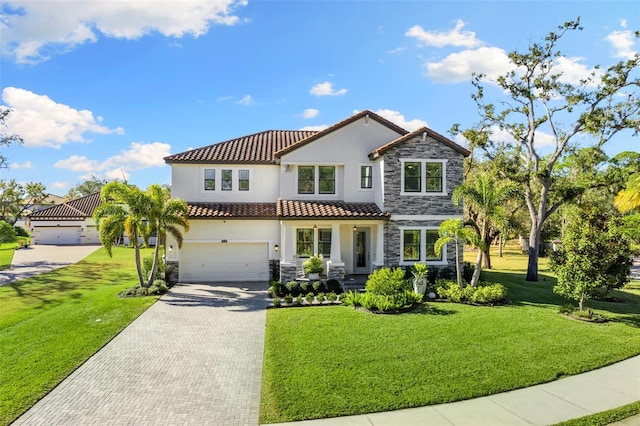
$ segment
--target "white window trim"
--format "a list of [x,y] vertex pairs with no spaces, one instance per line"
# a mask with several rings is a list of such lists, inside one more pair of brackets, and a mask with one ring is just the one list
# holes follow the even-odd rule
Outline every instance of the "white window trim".
[[[372,192],[374,189],[374,165],[371,163],[359,163],[357,166],[357,180],[356,178],[358,192],[359,191],[364,192]],[[361,183],[361,168],[366,166],[371,168],[371,187],[369,188],[362,188]]]
[[[398,228],[400,233],[400,247],[399,245],[400,260],[399,264],[402,266],[412,266],[415,262],[423,263],[434,266],[448,266],[447,253],[447,245],[444,246],[442,250],[442,260],[426,260],[426,230],[434,231],[433,230],[437,231],[440,227],[428,226],[421,227],[417,226],[402,226]],[[404,230],[418,230],[421,232],[420,239],[420,259],[416,261],[411,260],[406,262],[403,257],[404,255]]]
[[[444,159],[424,159],[402,158],[400,159],[401,181],[401,191],[400,195],[407,196],[444,196],[448,195],[446,181],[447,183],[447,175],[446,168],[448,160]],[[421,192],[405,192],[404,187],[404,181],[405,183],[404,174],[405,166],[403,165],[407,162],[419,162],[421,165]],[[426,163],[442,163],[442,192],[426,192]]]
[[[321,225],[323,226],[316,225],[316,227],[310,226],[301,226],[293,227],[294,231],[294,254],[300,259],[308,259],[308,257],[300,257],[297,253],[298,234],[298,230],[305,229],[309,229],[313,230],[313,255],[316,256],[320,255],[319,250],[320,245],[319,232],[321,230],[328,230],[333,232],[332,225]],[[324,259],[328,259],[331,257],[323,255]]]
[[[254,192],[255,181],[254,176],[254,169],[251,167],[227,167],[224,165],[214,165],[206,167],[201,167],[200,172],[200,193],[207,194],[249,194]],[[204,190],[205,170],[215,169],[215,190]],[[232,190],[222,190],[222,170],[232,170]],[[239,190],[239,170],[249,170],[249,190]]]
[[[338,166],[334,164],[309,164],[299,163],[296,165],[295,188],[295,192],[298,197],[305,197],[314,198],[320,196],[330,198],[338,198],[338,178],[339,180]],[[314,166],[314,193],[299,193],[299,166],[307,167]],[[320,175],[319,168],[322,167],[334,167],[334,193],[320,193],[319,183],[320,181]]]

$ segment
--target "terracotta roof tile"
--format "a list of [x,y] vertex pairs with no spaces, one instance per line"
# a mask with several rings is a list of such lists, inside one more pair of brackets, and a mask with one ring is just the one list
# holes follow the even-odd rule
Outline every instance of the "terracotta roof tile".
[[401,135],[404,135],[410,132],[405,129],[380,116],[369,110],[365,110],[329,127],[306,138],[296,143],[283,148],[275,152],[275,156],[279,157],[311,142],[317,139],[335,131],[366,116],[395,131]]
[[374,159],[379,157],[393,147],[407,141],[424,133],[441,143],[446,145],[463,155],[463,156],[467,157],[472,153],[463,147],[442,135],[426,127],[422,127],[416,130],[390,142],[375,150],[369,155],[370,159]]
[[276,218],[276,203],[188,203],[189,218],[197,219],[198,218]]
[[388,218],[388,214],[381,211],[375,203],[349,203],[342,201],[310,201],[288,200],[278,200],[277,207],[277,216],[283,218],[375,218],[379,219]]
[[52,206],[30,214],[29,218],[33,220],[83,219],[92,216],[94,211],[100,204],[100,193],[96,193],[76,199],[60,204]]
[[208,162],[231,163],[275,163],[274,153],[317,133],[316,131],[309,131],[269,130],[199,148],[165,157],[165,163],[195,163]]

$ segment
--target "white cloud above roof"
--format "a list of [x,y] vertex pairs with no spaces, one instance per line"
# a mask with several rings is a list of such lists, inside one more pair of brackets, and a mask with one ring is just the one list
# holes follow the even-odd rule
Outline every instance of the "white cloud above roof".
[[428,127],[427,122],[419,119],[413,119],[409,120],[405,118],[405,116],[398,111],[387,109],[380,109],[373,112],[399,126],[406,130],[410,131],[416,130],[422,127]]
[[247,4],[247,0],[200,0],[178,1],[149,0],[127,1],[112,0],[63,2],[57,1],[20,1],[15,0],[3,2],[3,15],[0,27],[2,34],[2,53],[14,58],[17,63],[35,63],[48,59],[52,53],[67,51],[87,42],[95,42],[99,36],[126,39],[136,39],[151,33],[158,33],[164,36],[179,38],[188,34],[197,37],[206,34],[211,24],[220,25],[234,25],[242,22],[241,18],[234,14],[236,9]]
[[7,107],[13,111],[6,119],[7,132],[20,135],[24,140],[24,145],[28,147],[43,147],[60,148],[63,144],[88,142],[85,136],[88,133],[105,134],[123,134],[124,130],[120,127],[112,129],[100,124],[102,117],[95,117],[91,111],[85,110],[77,110],[67,105],[61,104],[54,101],[46,95],[40,95],[27,90],[13,87],[5,87],[2,92],[2,99]]
[[462,30],[466,24],[463,20],[458,19],[454,28],[450,30],[442,32],[426,30],[421,25],[416,25],[410,28],[405,34],[407,37],[411,37],[417,39],[420,45],[424,45],[438,47],[452,46],[470,48],[478,47],[485,44],[477,38],[475,32]]
[[320,83],[316,85],[311,88],[310,93],[316,96],[339,96],[343,95],[347,93],[348,89],[343,88],[336,90],[333,88],[333,84],[327,81],[326,82]]
[[314,118],[318,116],[320,112],[318,109],[310,108],[308,108],[303,111],[302,116],[305,119],[310,119]]

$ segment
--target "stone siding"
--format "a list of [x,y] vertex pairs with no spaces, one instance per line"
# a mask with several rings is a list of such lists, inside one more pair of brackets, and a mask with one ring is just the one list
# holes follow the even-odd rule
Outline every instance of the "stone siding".
[[165,270],[166,270],[165,275],[165,279],[168,285],[172,285],[176,284],[179,279],[179,261],[166,261]]
[[297,273],[298,267],[294,264],[284,264],[280,263],[280,282],[284,284],[290,281],[294,281],[297,277]]

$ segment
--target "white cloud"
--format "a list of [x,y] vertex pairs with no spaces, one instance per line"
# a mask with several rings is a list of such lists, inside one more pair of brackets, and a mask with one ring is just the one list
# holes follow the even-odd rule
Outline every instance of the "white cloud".
[[344,88],[338,90],[334,90],[332,83],[328,82],[319,83],[311,88],[310,93],[317,96],[338,96],[343,95],[347,93],[348,89]]
[[466,81],[470,81],[473,72],[480,73],[484,73],[489,79],[494,80],[499,76],[511,70],[513,66],[504,50],[496,47],[483,47],[473,50],[464,50],[458,53],[454,53],[449,55],[440,62],[429,62],[425,64],[427,71],[427,75],[435,81],[445,83],[454,83]]
[[326,125],[322,124],[324,125],[306,126],[301,128],[300,130],[305,131],[321,131],[329,127],[330,126]]
[[155,0],[137,1],[104,0],[100,1],[34,1],[12,0],[3,2],[3,13],[0,28],[2,32],[2,53],[14,57],[16,63],[36,63],[47,59],[52,53],[68,51],[84,43],[96,41],[100,35],[108,37],[126,39],[136,39],[154,32],[167,37],[179,38],[188,34],[196,37],[206,34],[211,24],[234,25],[243,21],[233,13],[238,7],[248,5],[248,0],[200,0],[178,1]]
[[10,169],[32,169],[33,167],[32,162],[27,160],[22,164],[15,162],[10,165]]
[[305,119],[311,119],[316,117],[319,115],[320,111],[316,109],[312,108],[308,108],[303,111],[302,116]]
[[2,92],[2,99],[13,112],[6,118],[7,132],[20,135],[24,140],[24,145],[30,147],[46,147],[59,148],[64,144],[72,142],[86,142],[84,133],[111,134],[124,134],[122,127],[111,129],[100,124],[101,117],[94,118],[93,113],[87,110],[77,110],[66,105],[57,103],[45,95],[39,95],[27,90],[11,87],[5,87]]
[[585,58],[577,57],[558,57],[554,66],[554,74],[560,74],[559,81],[572,84],[579,84],[580,80],[591,78],[591,74],[595,71],[595,80],[593,84],[596,84],[599,80],[599,76],[603,75],[602,71],[587,67],[585,64],[578,63]]
[[[631,30],[626,30],[622,31],[614,31],[605,37],[605,40],[609,42],[615,50],[614,56],[625,59],[632,59],[637,52],[634,48],[635,46],[635,36]],[[626,23],[622,26],[626,28]]]
[[479,46],[484,44],[481,40],[477,39],[475,32],[469,31],[461,31],[465,24],[462,20],[457,19],[455,28],[445,32],[429,31],[423,29],[420,25],[416,25],[410,28],[404,36],[416,38],[421,45],[425,45],[437,47],[453,46],[471,48]]
[[163,158],[170,155],[171,145],[159,142],[146,143],[140,142],[133,142],[128,150],[123,150],[118,154],[101,161],[89,159],[85,156],[73,155],[66,159],[55,162],[54,167],[71,171],[86,173],[85,177],[90,177],[93,175],[99,178],[114,179],[122,179],[124,175],[127,179],[130,171],[139,170],[156,167],[161,167],[165,164]]
[[[422,127],[428,127],[428,125],[425,121],[418,119],[407,120],[404,115],[397,111],[386,109],[375,110],[374,112],[379,115],[388,120],[409,131],[417,130]],[[355,111],[356,113],[359,111]]]
[[51,188],[56,189],[64,189],[70,187],[70,184],[66,182],[56,181],[51,184]]
[[253,98],[249,95],[245,95],[243,98],[236,102],[236,104],[238,104],[246,106],[252,105],[254,102]]

